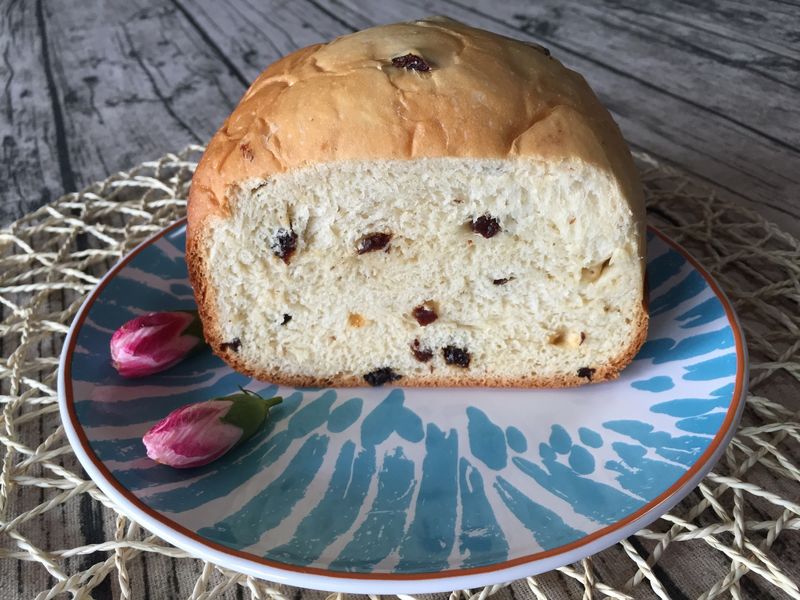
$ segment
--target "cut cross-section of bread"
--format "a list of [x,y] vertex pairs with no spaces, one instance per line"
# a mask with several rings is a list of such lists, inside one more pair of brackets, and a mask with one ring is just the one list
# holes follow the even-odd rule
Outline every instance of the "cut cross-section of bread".
[[562,66],[543,49],[441,19],[373,28],[292,54],[263,72],[210,144],[195,174],[190,197],[187,260],[207,338],[215,351],[235,369],[271,381],[298,385],[565,386],[611,379],[631,360],[645,338],[643,201],[632,160],[616,125],[580,76]]

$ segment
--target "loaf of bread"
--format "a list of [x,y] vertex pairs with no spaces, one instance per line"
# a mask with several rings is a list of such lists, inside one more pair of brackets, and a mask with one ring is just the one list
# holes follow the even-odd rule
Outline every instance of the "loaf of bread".
[[631,156],[616,124],[581,76],[561,65],[544,47],[505,38],[442,17],[369,29],[297,51],[272,65],[259,76],[209,144],[193,178],[188,211],[187,261],[206,336],[214,351],[236,370],[272,382],[304,386],[568,386],[611,379],[632,359],[645,338],[648,318],[644,301],[644,214],[642,192]]

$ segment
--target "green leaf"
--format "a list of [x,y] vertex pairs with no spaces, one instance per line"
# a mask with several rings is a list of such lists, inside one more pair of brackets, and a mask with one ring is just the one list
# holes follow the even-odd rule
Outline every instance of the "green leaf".
[[238,443],[243,442],[254,434],[261,426],[267,417],[270,408],[282,402],[282,397],[276,397],[265,399],[251,391],[240,388],[243,392],[219,399],[233,402],[231,407],[221,421],[232,424],[242,429],[243,433]]

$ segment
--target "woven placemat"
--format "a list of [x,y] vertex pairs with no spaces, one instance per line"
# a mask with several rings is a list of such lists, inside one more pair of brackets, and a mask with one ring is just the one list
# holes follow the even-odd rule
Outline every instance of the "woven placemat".
[[[136,244],[184,214],[190,177],[203,148],[194,146],[100,181],[82,192],[70,194],[0,230],[0,380],[2,463],[0,478],[0,598],[227,598],[322,599],[328,594],[270,584],[205,563],[153,536],[116,512],[113,505],[86,475],[68,445],[58,414],[56,383],[59,352],[69,325],[84,296],[113,263]],[[750,388],[742,426],[714,471],[674,510],[627,540],[588,559],[539,576],[481,590],[455,590],[448,598],[565,598],[800,598],[800,279],[800,243],[754,213],[717,198],[713,192],[639,154],[651,220],[688,248],[724,287],[742,319],[751,359]]]

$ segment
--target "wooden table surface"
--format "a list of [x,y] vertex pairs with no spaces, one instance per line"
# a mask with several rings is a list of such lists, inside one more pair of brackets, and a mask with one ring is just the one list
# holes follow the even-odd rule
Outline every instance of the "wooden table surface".
[[0,226],[49,201],[120,170],[192,143],[205,143],[238,101],[249,82],[268,64],[293,49],[376,24],[441,14],[496,32],[544,44],[565,64],[583,73],[618,121],[630,145],[716,185],[721,193],[753,207],[794,234],[800,233],[800,4],[795,0],[689,2],[660,0],[603,0],[591,3],[556,0],[386,0],[282,0],[162,0],[44,0],[26,1],[0,0],[0,90],[0,137],[3,143],[0,182]]

